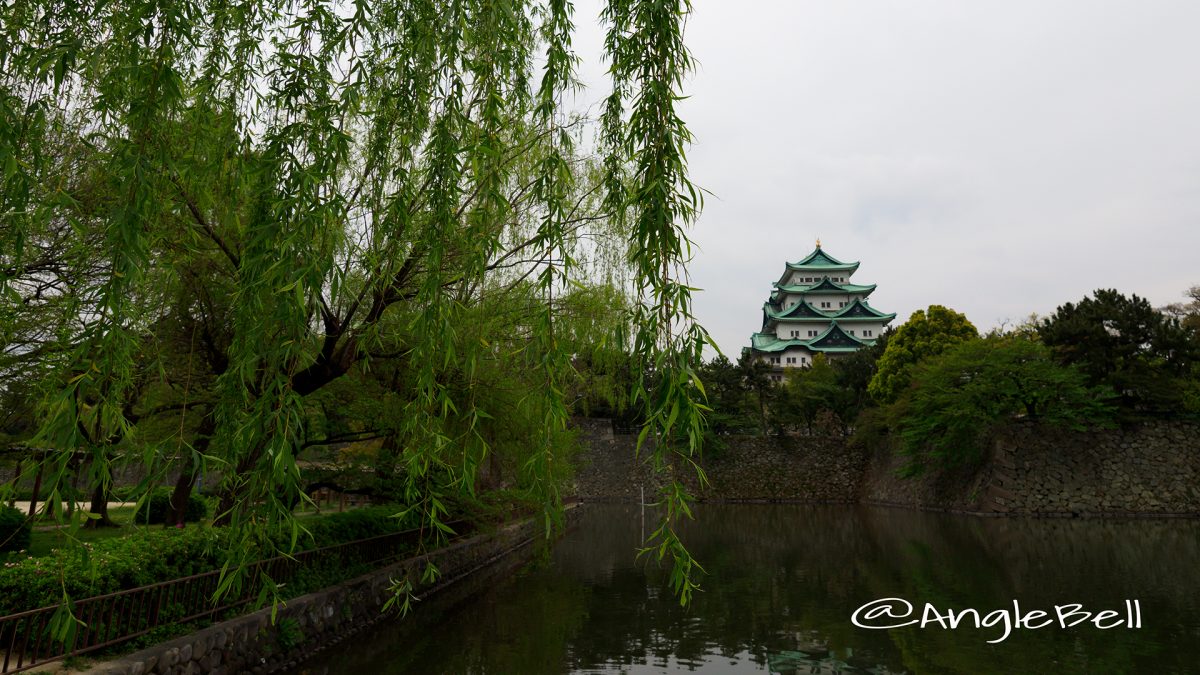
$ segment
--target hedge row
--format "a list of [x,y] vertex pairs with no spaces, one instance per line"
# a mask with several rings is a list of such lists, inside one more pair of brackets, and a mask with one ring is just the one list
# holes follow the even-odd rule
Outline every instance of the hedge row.
[[[223,553],[227,548],[227,532],[222,528],[193,526],[184,529],[136,528],[125,536],[62,548],[47,556],[17,558],[10,554],[0,570],[0,616],[57,603],[61,600],[64,588],[72,598],[83,598],[151,584],[219,569],[224,562]],[[304,527],[312,533],[312,537],[301,537],[298,546],[303,549],[327,546],[400,531],[403,525],[394,517],[398,507],[379,506],[302,520]]]

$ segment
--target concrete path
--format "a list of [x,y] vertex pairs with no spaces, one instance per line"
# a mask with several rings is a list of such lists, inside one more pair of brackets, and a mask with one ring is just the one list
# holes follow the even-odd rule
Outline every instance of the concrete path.
[[[16,501],[13,507],[28,515],[30,505],[30,501]],[[110,501],[108,504],[109,509],[125,506],[133,506],[137,502],[126,502]],[[90,502],[80,502],[80,508],[86,509],[90,507]],[[38,505],[40,511],[44,506],[45,502],[39,500]],[[64,501],[63,506],[65,510],[66,505]]]

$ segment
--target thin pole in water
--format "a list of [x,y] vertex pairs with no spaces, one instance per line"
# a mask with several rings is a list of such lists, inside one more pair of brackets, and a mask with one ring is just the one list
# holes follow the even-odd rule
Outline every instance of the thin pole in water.
[[645,541],[645,511],[644,490],[644,485],[639,485],[640,495],[640,500],[639,498],[641,517],[641,540]]

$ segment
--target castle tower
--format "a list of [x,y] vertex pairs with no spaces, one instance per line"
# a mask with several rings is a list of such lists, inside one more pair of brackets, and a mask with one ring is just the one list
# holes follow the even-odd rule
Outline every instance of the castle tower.
[[850,278],[859,267],[859,262],[843,263],[824,251],[818,239],[815,250],[799,262],[788,263],[763,309],[763,322],[761,330],[751,335],[751,354],[773,368],[772,380],[781,381],[783,369],[810,366],[815,354],[823,353],[830,357],[847,354],[872,344],[895,315],[881,312],[870,306],[867,299],[877,286],[850,284]]

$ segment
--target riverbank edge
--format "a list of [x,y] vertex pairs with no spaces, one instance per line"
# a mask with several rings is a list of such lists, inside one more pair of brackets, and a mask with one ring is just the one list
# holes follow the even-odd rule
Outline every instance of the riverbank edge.
[[[417,589],[417,598],[427,598],[531,546],[544,531],[544,520],[534,517],[502,527],[493,532],[477,535],[430,553],[399,561],[350,580],[290,600],[274,609],[267,607],[109,661],[98,663],[81,672],[93,675],[174,675],[250,673],[272,673],[296,666],[309,657],[385,619],[399,616],[394,612],[382,612],[394,580],[409,578]],[[426,563],[432,563],[441,573],[438,582],[423,585],[418,582]],[[566,527],[571,527],[579,514],[578,504],[566,505]],[[276,620],[270,618],[275,610]]]

